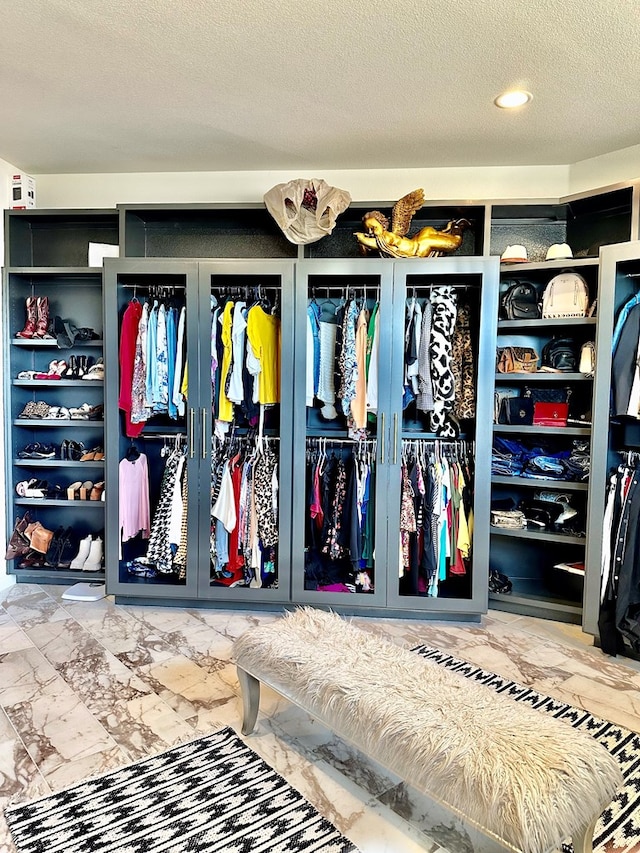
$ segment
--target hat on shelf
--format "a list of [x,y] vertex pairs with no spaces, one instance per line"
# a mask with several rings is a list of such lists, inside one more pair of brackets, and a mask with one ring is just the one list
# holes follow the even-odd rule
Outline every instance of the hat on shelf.
[[545,261],[553,260],[570,259],[574,257],[570,246],[566,243],[558,243],[551,245],[547,251]]
[[514,245],[509,245],[501,255],[501,262],[506,263],[524,263],[528,262],[527,250],[525,246],[516,244]]

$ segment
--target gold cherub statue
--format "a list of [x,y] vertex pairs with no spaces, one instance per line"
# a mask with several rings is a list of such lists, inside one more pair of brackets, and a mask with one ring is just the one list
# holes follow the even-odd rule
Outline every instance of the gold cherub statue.
[[409,257],[438,257],[454,251],[461,245],[464,228],[471,226],[467,219],[452,220],[440,231],[430,226],[420,230],[412,237],[407,237],[412,217],[424,205],[424,190],[418,189],[407,194],[395,203],[392,212],[391,230],[387,230],[389,225],[389,219],[379,211],[368,211],[363,218],[364,232],[354,232],[363,255],[376,250],[384,257],[404,258]]

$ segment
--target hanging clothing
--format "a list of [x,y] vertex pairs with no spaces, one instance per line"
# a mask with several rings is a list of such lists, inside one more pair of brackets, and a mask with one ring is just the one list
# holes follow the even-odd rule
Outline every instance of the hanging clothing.
[[149,417],[151,413],[145,402],[147,370],[146,366],[147,350],[147,332],[150,306],[147,301],[143,306],[142,313],[138,325],[131,391],[132,402],[131,409],[131,424],[144,424]]
[[170,529],[172,509],[175,488],[182,451],[174,450],[167,458],[160,488],[160,494],[152,521],[147,554],[148,559],[155,565],[158,571],[165,574],[173,572],[173,561],[174,553],[171,546],[170,537]]
[[472,552],[472,523],[468,508],[472,501],[472,478],[467,476],[466,469],[472,457],[472,452],[464,442],[445,444],[435,440],[413,440],[403,442],[401,474],[401,495],[400,552],[400,594],[438,596],[443,585],[455,579],[466,584],[470,596],[470,571]]
[[437,435],[444,438],[457,436],[457,430],[450,416],[455,400],[455,382],[452,366],[452,342],[457,313],[455,292],[450,286],[435,287],[432,292],[431,300],[433,312],[429,354],[434,406],[430,416],[431,422],[431,430]]
[[452,360],[451,365],[455,384],[453,413],[457,419],[475,418],[475,393],[474,358],[471,334],[471,316],[470,307],[466,304],[458,307],[452,342]]
[[223,353],[220,377],[218,411],[217,416],[219,420],[230,422],[233,420],[233,405],[227,394],[227,382],[231,369],[233,352],[232,339],[232,331],[234,304],[232,300],[228,300],[225,305],[220,320],[221,330],[220,334],[223,346]]
[[266,313],[260,305],[254,305],[249,309],[247,317],[247,336],[253,354],[260,364],[260,371],[258,375],[258,402],[264,405],[272,405],[280,401],[280,319],[275,315]]
[[120,334],[119,355],[120,378],[118,407],[124,412],[125,422],[125,433],[127,437],[135,437],[139,435],[145,423],[131,423],[131,415],[133,406],[132,391],[139,322],[142,315],[143,307],[139,300],[135,299],[130,301],[123,315]]
[[362,430],[366,429],[367,398],[366,361],[367,347],[368,311],[364,308],[359,311],[356,325],[355,340],[356,375],[354,389],[354,395],[351,401],[351,416],[356,430]]
[[150,538],[150,512],[148,459],[144,453],[140,453],[136,459],[123,458],[119,464],[119,531],[120,543],[129,540],[140,534],[144,538]]

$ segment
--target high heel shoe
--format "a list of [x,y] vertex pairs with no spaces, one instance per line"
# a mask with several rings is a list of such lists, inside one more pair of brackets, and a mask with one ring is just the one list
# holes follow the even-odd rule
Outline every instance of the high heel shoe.
[[81,489],[82,483],[79,481],[73,483],[67,487],[67,500],[75,500],[79,499],[79,490]]
[[80,500],[88,500],[90,497],[91,491],[93,488],[93,481],[86,481],[81,484],[79,492],[80,494]]
[[89,499],[93,501],[101,500],[105,485],[104,481],[101,481],[94,484],[91,490]]
[[65,378],[70,379],[77,378],[77,361],[75,355],[71,355],[69,358],[69,362],[65,371],[64,376]]

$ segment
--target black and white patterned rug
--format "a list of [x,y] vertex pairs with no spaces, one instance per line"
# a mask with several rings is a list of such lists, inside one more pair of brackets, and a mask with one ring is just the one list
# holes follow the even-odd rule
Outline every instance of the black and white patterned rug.
[[5,813],[18,853],[156,853],[182,853],[187,851],[228,853],[358,853],[357,848],[238,737],[230,727],[117,770],[31,802],[6,808]]
[[[619,762],[625,781],[612,802],[602,814],[596,826],[593,844],[594,853],[638,853],[640,849],[640,735],[615,724],[594,716],[584,710],[559,701],[529,688],[434,648],[422,645],[411,650],[434,662],[488,687],[516,701],[521,701],[540,711],[569,722],[573,727],[582,729],[599,741]],[[573,847],[567,846],[565,851],[571,851]]]

